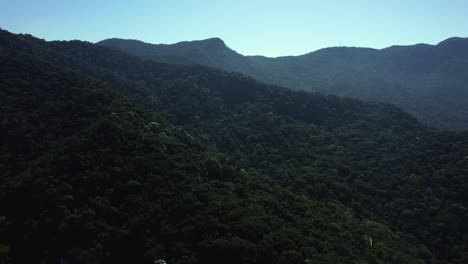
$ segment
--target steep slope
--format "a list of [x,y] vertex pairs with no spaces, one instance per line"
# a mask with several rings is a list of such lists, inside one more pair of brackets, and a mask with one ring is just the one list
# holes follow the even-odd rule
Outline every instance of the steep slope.
[[[352,217],[346,208],[336,203],[311,201],[287,191],[254,170],[244,171],[225,158],[205,148],[182,129],[173,126],[159,117],[140,110],[102,83],[34,59],[9,55],[0,57],[1,143],[2,152],[0,186],[0,240],[2,261],[16,263],[37,262],[58,263],[151,263],[160,258],[172,263],[353,263],[360,261],[416,261],[416,249],[400,239],[386,227],[374,222],[361,222]],[[369,246],[368,235],[380,242],[373,247]]]
[[115,38],[101,41],[99,45],[114,47],[127,51],[132,51],[131,53],[136,56],[150,58],[156,61],[161,62],[175,64],[196,64],[212,66],[219,68],[223,68],[234,71],[241,71],[245,69],[255,70],[249,66],[249,60],[231,49],[219,38],[213,38],[199,41],[181,42],[170,45],[163,44],[155,45],[136,40],[128,40]]
[[[245,73],[263,81],[297,89],[310,90],[365,100],[386,102],[396,104],[432,126],[453,129],[468,129],[468,88],[468,39],[458,38],[451,38],[434,46],[422,44],[411,46],[395,46],[380,50],[361,48],[328,48],[300,56],[269,58],[258,56],[243,56],[234,52],[224,45],[219,45],[218,49],[204,48],[208,45],[199,45],[199,43],[208,43],[212,40],[179,43],[172,45],[155,45],[129,40],[113,39],[101,41],[99,45],[118,48],[131,54],[157,61],[180,64],[202,64]],[[197,56],[195,50],[203,52],[204,56]],[[179,54],[176,60],[172,54]]]
[[[412,252],[421,259],[454,263],[466,261],[468,257],[466,194],[468,169],[468,142],[466,133],[440,132],[430,130],[406,113],[391,105],[359,102],[355,100],[302,92],[294,92],[283,88],[262,84],[244,76],[198,66],[182,67],[161,64],[132,57],[121,52],[84,42],[47,42],[30,37],[3,33],[0,42],[3,52],[22,52],[45,58],[55,63],[68,66],[111,83],[114,88],[150,110],[158,112],[173,123],[184,127],[191,135],[235,161],[237,166],[247,171],[253,170],[267,176],[288,189],[314,200],[339,202],[352,209],[352,213],[363,219],[370,219],[384,222],[397,232],[401,238],[416,244],[425,244]],[[388,254],[383,249],[380,254]]]

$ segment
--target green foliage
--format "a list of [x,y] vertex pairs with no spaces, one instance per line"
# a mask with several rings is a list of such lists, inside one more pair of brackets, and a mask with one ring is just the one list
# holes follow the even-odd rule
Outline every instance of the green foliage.
[[395,46],[380,50],[361,48],[338,47],[324,49],[299,56],[268,58],[260,56],[243,56],[228,48],[221,40],[211,39],[203,41],[186,42],[170,45],[155,45],[133,40],[110,39],[99,42],[99,45],[120,49],[130,54],[160,62],[180,64],[200,64],[243,73],[263,81],[297,89],[302,89],[355,98],[363,100],[385,102],[397,105],[432,126],[453,129],[468,129],[468,104],[466,100],[468,94],[465,88],[468,83],[466,61],[468,57],[468,39],[452,38],[435,45]]
[[[223,72],[198,66],[180,67],[146,61],[88,43],[78,42],[46,42],[27,36],[9,35],[2,31],[0,45],[5,53],[26,53],[36,58],[2,56],[0,81],[2,120],[0,203],[9,221],[0,224],[0,244],[10,245],[13,260],[37,260],[56,261],[61,257],[77,262],[147,262],[162,258],[171,263],[375,263],[416,263],[430,260],[454,263],[466,260],[467,208],[468,136],[464,133],[433,131],[422,125],[409,115],[393,106],[293,91],[262,84],[238,74]],[[37,62],[37,57],[102,80],[105,84],[43,62]],[[373,237],[374,245],[370,246],[368,236]]]
[[[1,108],[3,115],[2,130],[2,155],[9,159],[2,159],[2,175],[0,183],[0,209],[5,214],[0,225],[0,252],[3,262],[38,262],[98,263],[125,262],[148,263],[160,257],[171,263],[303,263],[306,258],[319,258],[325,255],[335,263],[349,263],[366,258],[369,247],[364,244],[360,221],[345,213],[346,209],[333,204],[312,201],[292,193],[254,170],[244,171],[231,161],[201,145],[180,127],[175,127],[162,118],[138,109],[103,84],[80,75],[27,57],[1,56],[0,65]],[[394,247],[401,250],[406,242],[402,241]],[[407,251],[405,256],[411,259],[411,253]]]

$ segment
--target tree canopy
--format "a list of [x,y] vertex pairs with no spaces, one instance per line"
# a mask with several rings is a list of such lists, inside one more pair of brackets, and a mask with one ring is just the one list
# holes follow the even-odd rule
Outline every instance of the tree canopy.
[[298,91],[264,84],[242,75],[199,66],[176,66],[145,61],[118,51],[85,42],[46,42],[30,36],[12,34],[2,31],[0,37],[1,152],[0,203],[0,257],[15,262],[36,261],[81,263],[136,262],[147,263],[162,259],[170,263],[427,263],[461,263],[467,260],[467,215],[468,133],[448,132],[430,129],[395,106]]

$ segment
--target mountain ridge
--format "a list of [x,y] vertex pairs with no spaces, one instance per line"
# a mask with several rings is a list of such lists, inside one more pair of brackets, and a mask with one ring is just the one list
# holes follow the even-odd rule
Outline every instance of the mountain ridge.
[[[396,44],[381,48],[376,48],[360,46],[333,46],[320,48],[312,51],[300,54],[294,55],[286,55],[270,56],[259,54],[245,55],[236,51],[236,52],[246,57],[261,57],[273,59],[277,58],[292,57],[297,57],[302,56],[322,50],[339,48],[344,49],[348,48],[353,49],[374,50],[379,51],[396,47],[402,47],[427,46],[432,47],[437,46],[441,46],[445,45],[449,43],[459,42],[468,42],[468,37],[453,36],[455,37],[449,37],[435,44],[431,44],[422,42],[413,44],[408,44],[404,45]],[[146,44],[160,46],[170,46],[184,44],[199,43],[215,41],[221,43],[225,47],[231,49],[222,38],[214,36],[216,37],[211,37],[202,39],[190,40],[185,40],[179,41],[172,43],[154,43],[145,41],[138,39],[129,39],[116,37],[104,39],[99,41],[94,42],[93,44],[102,45],[109,41],[135,41]]]
[[[1,111],[9,117],[0,123],[6,129],[0,129],[4,159],[0,159],[2,172],[0,179],[0,206],[6,206],[7,224],[0,222],[0,244],[12,245],[16,250],[15,257],[57,259],[62,253],[83,259],[92,257],[114,263],[121,258],[153,262],[156,255],[173,263],[360,263],[430,263],[462,263],[468,259],[467,218],[468,133],[432,130],[406,112],[393,105],[288,89],[263,83],[241,74],[199,65],[183,66],[145,60],[118,50],[79,41],[50,42],[0,31],[1,55],[17,58],[0,60]],[[58,117],[75,125],[83,125],[82,120],[62,116],[75,111],[90,121],[92,127],[68,140],[36,162],[22,162],[19,172],[10,160],[23,159],[32,146],[47,147],[48,140],[31,134],[54,135]],[[54,253],[46,249],[70,233],[85,234],[89,237]],[[128,101],[109,104],[107,93],[89,92],[99,87],[88,79],[93,78]],[[82,81],[76,83],[56,67],[75,70]],[[51,203],[58,206],[43,217],[41,210]],[[78,168],[79,175],[70,178],[71,168]],[[53,68],[36,63],[36,59],[47,61]],[[40,198],[29,204],[31,193]],[[319,206],[306,211],[310,202]],[[21,58],[17,55],[34,57],[33,61]],[[71,191],[72,185],[74,201],[67,196]],[[44,233],[50,240],[42,243]],[[66,214],[65,224],[58,224]],[[160,119],[146,118],[158,114]],[[369,246],[369,235],[374,240]]]
[[215,49],[204,48],[203,41],[186,42],[182,45],[166,45],[163,49],[156,45],[147,43],[143,45],[123,44],[116,40],[100,42],[96,44],[119,49],[136,56],[161,62],[176,64],[199,64],[243,73],[265,82],[291,88],[296,90],[317,91],[323,93],[355,98],[360,100],[386,102],[399,106],[433,127],[448,129],[468,129],[468,90],[464,88],[468,81],[468,38],[453,37],[445,40],[435,45],[421,44],[402,46],[392,46],[381,49],[350,47],[331,47],[296,56],[283,56],[274,58],[261,56],[244,56],[226,46]]

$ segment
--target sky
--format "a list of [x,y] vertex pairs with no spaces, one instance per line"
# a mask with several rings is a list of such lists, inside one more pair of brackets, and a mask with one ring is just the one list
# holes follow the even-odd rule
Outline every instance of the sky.
[[171,44],[181,41],[218,37],[224,40],[227,45],[241,54],[250,55],[262,55],[272,57],[303,54],[322,48],[342,45],[363,47],[382,48],[394,45],[410,45],[420,43],[435,44],[450,37],[468,37],[468,0],[462,0],[276,0],[192,0],[68,0],[0,0],[0,27],[14,33],[26,33],[48,40],[67,40],[76,39],[94,42],[113,37],[142,40],[146,42]]

